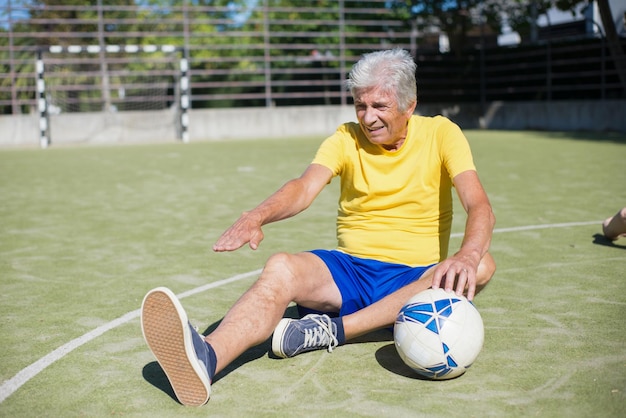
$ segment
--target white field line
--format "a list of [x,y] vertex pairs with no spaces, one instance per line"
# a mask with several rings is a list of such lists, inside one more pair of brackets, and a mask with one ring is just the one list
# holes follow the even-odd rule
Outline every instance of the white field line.
[[[108,331],[131,321],[140,316],[140,308],[126,314],[110,322],[100,326],[73,340],[56,349],[20,371],[15,376],[4,382],[0,386],[0,404],[27,382],[50,365],[64,357],[72,351],[81,346],[93,340]],[[552,224],[534,225],[494,229],[493,233],[501,233],[545,229],[581,226],[596,224],[600,225],[602,221],[589,221],[585,222],[559,223]],[[260,273],[261,269],[240,274],[229,278],[204,285],[179,294],[177,297],[181,299],[200,293],[210,289],[220,287],[246,278]],[[453,233],[451,237],[462,237],[464,233]]]
[[[122,316],[110,322],[100,326],[89,332],[61,346],[20,371],[13,377],[3,383],[0,387],[0,403],[16,391],[23,385],[51,364],[62,358],[77,348],[93,340],[104,333],[110,330],[127,323],[140,316],[140,308]],[[182,293],[176,296],[180,299],[194,295],[199,293],[244,279],[250,276],[259,274],[261,269],[244,273],[222,280],[210,283]]]
[[[602,221],[587,221],[583,222],[559,223],[550,224],[520,226],[516,227],[502,228],[496,228],[493,232],[494,234],[498,233],[515,232],[532,230],[547,229],[569,227],[581,226],[592,225],[596,224],[601,225]],[[453,233],[450,237],[462,237],[465,233]]]

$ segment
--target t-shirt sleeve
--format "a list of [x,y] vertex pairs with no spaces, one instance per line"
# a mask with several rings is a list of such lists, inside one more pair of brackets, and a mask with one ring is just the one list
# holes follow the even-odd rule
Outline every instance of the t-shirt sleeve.
[[458,125],[446,119],[446,122],[441,124],[438,130],[438,133],[442,155],[443,163],[452,180],[457,175],[465,171],[476,170],[471,151],[468,141]]
[[334,134],[324,140],[318,149],[316,154],[311,164],[319,164],[328,168],[332,171],[334,177],[341,174],[343,165],[344,155],[344,144],[346,140],[346,135],[349,135],[347,125],[341,125]]

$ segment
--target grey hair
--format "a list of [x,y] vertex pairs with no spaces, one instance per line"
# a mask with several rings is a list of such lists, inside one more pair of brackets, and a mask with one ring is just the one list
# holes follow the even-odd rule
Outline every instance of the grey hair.
[[345,83],[346,87],[354,97],[357,90],[367,88],[378,87],[395,96],[399,110],[406,111],[412,104],[417,102],[416,64],[408,51],[398,48],[389,50],[383,50],[365,54],[353,67]]

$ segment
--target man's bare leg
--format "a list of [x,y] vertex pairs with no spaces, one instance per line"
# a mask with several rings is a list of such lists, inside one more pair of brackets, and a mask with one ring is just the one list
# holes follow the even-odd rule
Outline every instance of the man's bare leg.
[[312,308],[327,311],[338,311],[341,304],[341,295],[324,263],[316,256],[310,253],[288,254],[280,253],[270,258],[259,278],[247,292],[243,294],[227,313],[216,330],[205,338],[215,351],[217,359],[216,372],[222,370],[246,350],[267,340],[272,334],[276,326],[282,318],[288,305],[293,301],[303,303]]
[[172,291],[166,288],[157,288],[150,291],[144,298],[141,317],[142,330],[148,345],[166,374],[179,401],[186,405],[198,406],[207,402],[210,396],[213,377],[247,349],[264,341],[271,335],[291,301],[300,301],[316,309],[338,310],[341,303],[340,293],[325,264],[316,256],[310,253],[294,254],[276,254],[269,259],[258,280],[231,308],[215,331],[205,338],[192,328],[184,309]]

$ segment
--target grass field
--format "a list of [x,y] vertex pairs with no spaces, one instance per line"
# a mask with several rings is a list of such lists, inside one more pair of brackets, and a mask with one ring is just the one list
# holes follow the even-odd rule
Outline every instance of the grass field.
[[[600,222],[626,204],[626,139],[624,135],[520,132],[467,131],[479,171],[498,219],[491,250],[499,266],[492,283],[475,301],[485,324],[485,346],[473,367],[461,378],[443,382],[420,381],[403,365],[394,348],[391,333],[382,331],[328,353],[320,351],[281,361],[267,357],[267,344],[251,349],[215,381],[210,404],[198,409],[179,406],[162,372],[143,341],[137,311],[147,290],[164,284],[180,295],[191,321],[202,330],[215,326],[226,310],[251,283],[267,257],[275,251],[297,251],[334,245],[337,181],[332,182],[310,209],[298,217],[265,227],[266,238],[257,252],[246,248],[233,253],[213,254],[210,246],[242,211],[249,209],[292,177],[299,175],[310,160],[321,139],[303,139],[130,146],[0,150],[0,417],[151,416],[241,416],[546,417],[626,417],[626,238],[611,244],[599,238]],[[459,247],[464,219],[458,206],[451,249]]]

